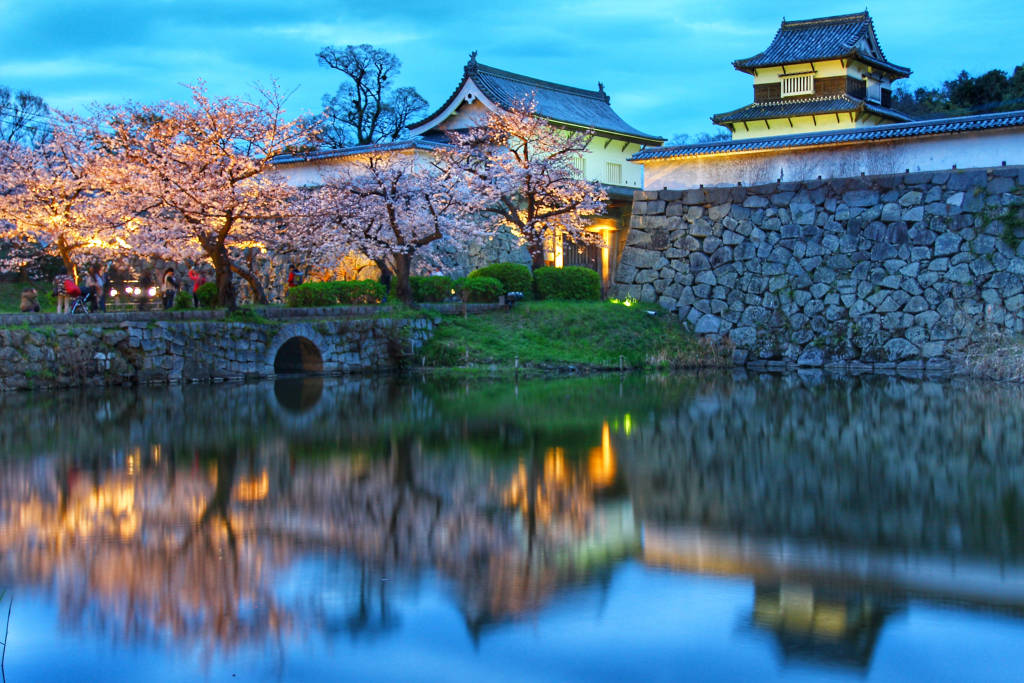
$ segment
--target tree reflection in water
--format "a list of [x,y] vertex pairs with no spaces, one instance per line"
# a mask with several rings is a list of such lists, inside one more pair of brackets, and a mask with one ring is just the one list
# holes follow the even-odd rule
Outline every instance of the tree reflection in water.
[[[143,394],[141,411],[129,400],[115,407],[116,396],[105,399],[127,434],[122,442],[95,439],[77,451],[57,429],[52,452],[0,461],[0,550],[3,577],[21,586],[53,587],[66,623],[134,642],[173,640],[183,645],[201,645],[209,654],[252,642],[276,642],[286,633],[343,629],[357,638],[387,632],[400,621],[389,601],[394,584],[428,567],[453,580],[471,626],[506,618],[536,607],[573,572],[571,559],[559,552],[566,542],[585,533],[593,505],[585,460],[568,461],[562,448],[547,445],[548,437],[531,437],[530,457],[492,461],[462,457],[461,447],[425,450],[431,430],[443,436],[448,420],[439,419],[431,401],[415,390],[357,382],[327,392],[318,405],[289,406],[283,417],[265,401],[288,393],[256,385],[218,392],[243,425],[225,425],[213,405],[186,407],[200,395],[172,390],[167,404]],[[298,559],[314,551],[346,557],[355,569],[345,578],[356,595],[344,617],[315,595],[282,598],[277,585]],[[289,433],[291,419],[311,413],[331,415]],[[322,385],[311,392],[292,386],[292,396],[323,394]],[[257,394],[265,404],[243,404]],[[205,432],[195,422],[207,419],[211,423]],[[260,433],[245,430],[262,421]],[[197,443],[208,433],[212,446]],[[168,437],[176,424],[181,436]],[[399,415],[415,415],[416,425]]]

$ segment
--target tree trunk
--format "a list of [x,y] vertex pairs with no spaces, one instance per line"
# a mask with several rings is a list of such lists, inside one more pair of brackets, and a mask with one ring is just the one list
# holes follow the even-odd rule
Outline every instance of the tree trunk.
[[533,270],[545,266],[544,254],[544,242],[543,238],[538,238],[534,239],[529,239],[526,244],[529,255],[530,254]]
[[215,276],[218,292],[217,303],[231,311],[237,308],[235,296],[230,258],[224,245],[218,245],[210,255],[215,271]]
[[57,244],[58,252],[60,257],[63,262],[66,271],[74,280],[77,284],[78,279],[76,267],[71,259],[70,249],[68,249],[63,237],[59,237]]
[[396,294],[399,299],[407,304],[412,304],[412,295],[410,283],[411,257],[407,254],[393,254],[395,269],[394,277],[396,278]]
[[232,272],[238,275],[246,281],[252,290],[255,301],[259,304],[268,304],[267,296],[264,288],[257,276],[253,273],[251,269],[244,268],[232,262],[231,267]]

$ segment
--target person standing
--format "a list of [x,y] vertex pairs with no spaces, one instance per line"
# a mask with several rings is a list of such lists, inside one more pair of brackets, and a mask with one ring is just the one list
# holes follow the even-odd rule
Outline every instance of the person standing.
[[101,264],[94,270],[94,287],[96,303],[99,311],[106,312],[106,303],[109,281],[107,274],[107,268],[105,264]]
[[97,302],[95,294],[96,288],[96,266],[90,266],[86,271],[81,283],[80,288],[82,292],[88,295],[87,299],[90,312],[94,312],[97,306]]
[[202,285],[206,283],[206,278],[199,272],[193,268],[190,268],[188,272],[189,277],[192,282],[192,291],[194,308],[199,308],[198,290]]
[[70,279],[66,270],[62,270],[53,280],[53,294],[57,303],[57,313],[61,314],[70,312],[70,302],[66,285],[66,281]]
[[167,268],[164,273],[162,281],[163,301],[164,310],[168,310],[173,306],[178,289],[178,283],[173,268]]

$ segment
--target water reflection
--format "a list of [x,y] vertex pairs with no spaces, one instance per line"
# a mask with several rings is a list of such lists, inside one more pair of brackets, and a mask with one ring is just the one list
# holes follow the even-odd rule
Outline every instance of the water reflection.
[[851,380],[714,376],[601,378],[508,385],[296,379],[271,384],[1,396],[0,465],[0,582],[21,595],[41,594],[58,605],[63,626],[84,635],[200,652],[208,662],[244,647],[300,648],[311,633],[370,641],[393,638],[404,629],[403,612],[429,572],[441,576],[473,642],[495,629],[538,616],[585,585],[609,591],[616,567],[629,560],[676,572],[749,577],[754,587],[746,621],[755,632],[771,633],[783,660],[821,661],[867,671],[887,618],[905,613],[912,600],[1024,617],[1024,582],[1022,520],[1024,402],[1019,389],[881,379]]

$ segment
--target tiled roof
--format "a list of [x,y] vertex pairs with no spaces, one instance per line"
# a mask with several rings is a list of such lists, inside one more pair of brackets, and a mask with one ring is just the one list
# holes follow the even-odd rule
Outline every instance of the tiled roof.
[[866,111],[898,121],[909,121],[911,118],[902,113],[844,94],[830,96],[803,98],[792,98],[751,104],[736,110],[712,116],[712,121],[718,125],[736,122],[838,113]]
[[271,160],[273,164],[278,165],[300,163],[353,156],[375,152],[390,152],[415,149],[427,151],[445,147],[446,143],[418,138],[413,138],[391,142],[316,151],[305,153],[278,155]]
[[500,106],[509,107],[519,102],[533,99],[537,114],[551,121],[593,130],[598,133],[606,132],[637,139],[644,144],[660,144],[665,138],[643,132],[627,124],[610,106],[610,99],[600,83],[598,90],[592,91],[549,82],[494,68],[476,62],[474,52],[464,70],[464,77],[448,100],[434,112],[417,123],[410,124],[409,128],[414,129],[430,121],[445,111],[464,86],[467,80],[471,80],[491,102]]
[[1024,126],[1024,110],[1018,111],[873,126],[828,132],[744,139],[689,145],[646,149],[632,156],[631,161],[657,160],[728,153],[747,152],[889,140]]
[[[878,43],[871,18],[866,11],[860,13],[798,21],[783,21],[770,46],[764,51],[750,58],[734,61],[733,65],[739,70],[750,72],[760,67],[843,58],[856,58],[868,64],[904,77],[910,74],[910,70],[887,61]],[[858,47],[858,43],[866,38],[871,50],[866,51]]]

